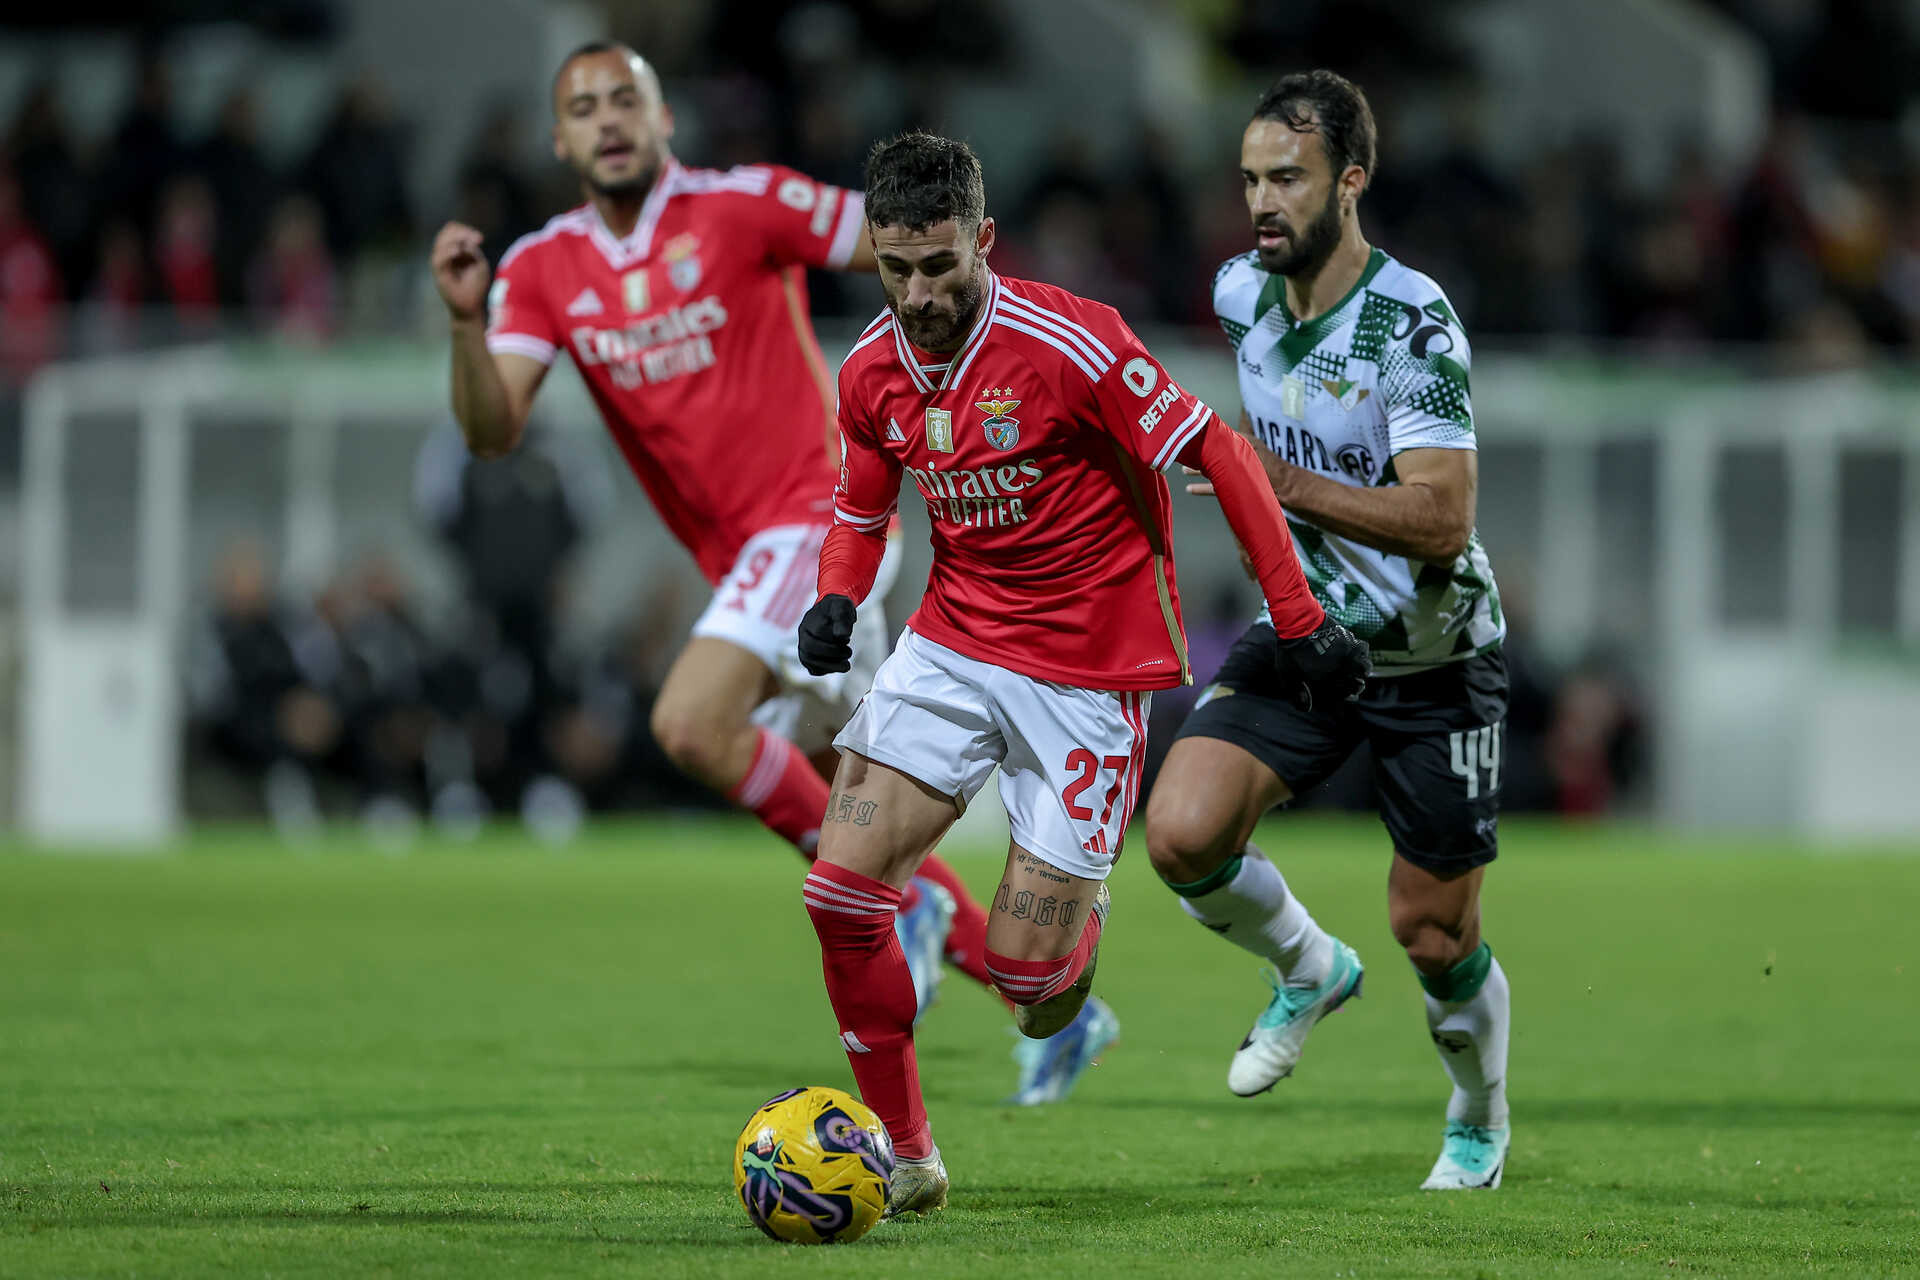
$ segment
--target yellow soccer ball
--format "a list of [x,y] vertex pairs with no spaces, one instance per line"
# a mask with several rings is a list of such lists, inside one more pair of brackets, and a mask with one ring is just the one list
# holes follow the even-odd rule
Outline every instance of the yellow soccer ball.
[[879,1116],[851,1094],[830,1087],[816,1086],[791,1089],[770,1099],[753,1113],[736,1143],[733,1172],[736,1191],[753,1222],[770,1237],[792,1244],[850,1243],[869,1231],[884,1211],[894,1160],[891,1140]]

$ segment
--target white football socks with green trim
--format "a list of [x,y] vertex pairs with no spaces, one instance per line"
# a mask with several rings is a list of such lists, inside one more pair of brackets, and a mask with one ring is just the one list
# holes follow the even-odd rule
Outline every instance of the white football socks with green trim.
[[1169,885],[1180,896],[1182,908],[1199,923],[1243,949],[1272,962],[1285,985],[1312,987],[1326,980],[1333,960],[1333,942],[1289,888],[1279,869],[1251,845],[1214,875],[1190,885]]
[[1489,1128],[1505,1128],[1509,1122],[1506,1087],[1510,1016],[1508,979],[1486,943],[1447,974],[1432,978],[1422,977],[1428,1025],[1442,1063],[1454,1085],[1447,1112],[1447,1119]]

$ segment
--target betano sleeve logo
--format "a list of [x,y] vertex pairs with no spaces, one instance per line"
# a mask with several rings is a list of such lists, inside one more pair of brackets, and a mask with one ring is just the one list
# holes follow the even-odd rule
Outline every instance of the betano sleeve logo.
[[1150,394],[1158,384],[1159,371],[1151,360],[1143,357],[1136,357],[1128,362],[1122,369],[1122,378],[1135,394],[1143,398]]

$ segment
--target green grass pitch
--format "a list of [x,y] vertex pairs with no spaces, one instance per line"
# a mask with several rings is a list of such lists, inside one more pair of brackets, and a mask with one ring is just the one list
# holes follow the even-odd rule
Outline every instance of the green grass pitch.
[[[1012,1080],[1008,1020],[985,994],[952,977],[920,1032],[930,1110],[954,1179],[952,1208],[930,1221],[883,1225],[854,1246],[806,1250],[763,1240],[733,1198],[728,1163],[736,1131],[760,1100],[794,1083],[849,1084],[799,897],[800,862],[753,826],[723,821],[606,826],[559,854],[506,835],[389,858],[342,837],[296,853],[251,832],[204,833],[182,853],[153,860],[0,856],[0,1275],[871,1276],[1786,1274],[1912,1275],[1920,1253],[1920,859],[1890,850],[1818,853],[1765,840],[1686,840],[1632,828],[1509,824],[1485,897],[1489,935],[1511,976],[1517,1025],[1510,1076],[1516,1140],[1502,1191],[1445,1197],[1416,1190],[1437,1150],[1447,1086],[1425,1032],[1417,987],[1385,928],[1383,840],[1375,823],[1299,818],[1271,822],[1261,837],[1324,923],[1358,947],[1371,968],[1366,997],[1320,1027],[1294,1080],[1251,1102],[1226,1093],[1226,1059],[1265,996],[1253,962],[1193,926],[1136,851],[1120,864],[1098,986],[1123,1019],[1123,1039],[1064,1106],[1025,1112],[998,1105]],[[998,855],[984,848],[954,858],[980,890],[998,875]]]

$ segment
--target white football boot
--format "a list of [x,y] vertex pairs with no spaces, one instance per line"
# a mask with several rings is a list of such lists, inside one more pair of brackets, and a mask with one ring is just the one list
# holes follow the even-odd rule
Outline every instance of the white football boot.
[[950,1181],[937,1146],[926,1159],[917,1162],[898,1156],[888,1185],[887,1204],[881,1217],[889,1219],[904,1213],[926,1214],[944,1208],[947,1203]]
[[1510,1126],[1491,1128],[1452,1120],[1446,1127],[1441,1154],[1421,1189],[1430,1190],[1495,1189],[1500,1186],[1510,1143]]
[[1234,1094],[1250,1097],[1272,1088],[1277,1082],[1291,1074],[1302,1053],[1307,1036],[1319,1019],[1361,994],[1364,970],[1355,950],[1333,938],[1333,957],[1326,980],[1314,987],[1295,987],[1282,984],[1271,969],[1267,975],[1274,988],[1274,996],[1243,1041],[1230,1064],[1228,1083]]

